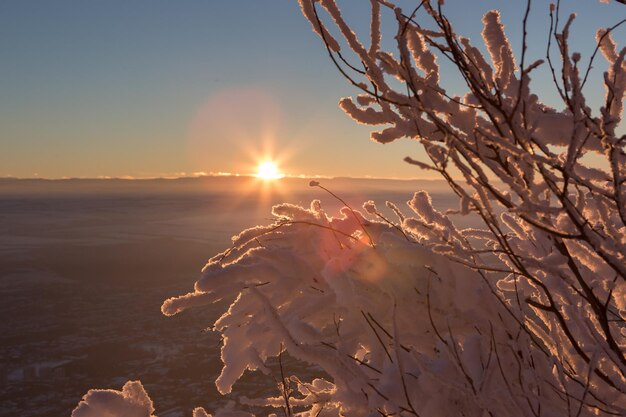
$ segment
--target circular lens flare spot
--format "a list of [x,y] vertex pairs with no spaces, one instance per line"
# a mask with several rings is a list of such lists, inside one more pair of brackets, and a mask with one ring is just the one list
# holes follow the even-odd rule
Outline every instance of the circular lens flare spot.
[[269,180],[282,178],[284,175],[279,170],[275,163],[271,161],[265,161],[259,164],[256,176],[259,178]]

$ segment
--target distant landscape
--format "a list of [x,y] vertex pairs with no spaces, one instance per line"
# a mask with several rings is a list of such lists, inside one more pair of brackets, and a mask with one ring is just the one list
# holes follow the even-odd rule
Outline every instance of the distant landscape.
[[[151,395],[159,399],[157,414],[161,417],[188,415],[194,406],[214,406],[228,400],[217,395],[213,382],[220,370],[219,337],[211,332],[202,332],[202,343],[198,343],[198,332],[215,320],[218,309],[198,310],[170,318],[160,315],[160,305],[166,297],[186,292],[192,285],[207,259],[229,247],[230,237],[247,227],[271,222],[271,205],[286,202],[308,206],[313,199],[320,199],[328,213],[335,215],[341,204],[323,190],[309,187],[309,178],[288,178],[267,182],[251,177],[233,176],[148,180],[94,179],[49,180],[0,178],[0,291],[2,295],[0,339],[3,351],[0,361],[0,378],[2,385],[0,416],[16,416],[29,409],[31,416],[68,416],[83,394],[92,387],[117,388],[127,380],[141,379]],[[373,198],[381,208],[387,199],[403,207],[415,190],[427,189],[439,207],[450,207],[452,200],[443,181],[395,180],[335,178],[318,180],[357,209],[367,199]],[[235,387],[235,397],[273,384],[251,377]]]

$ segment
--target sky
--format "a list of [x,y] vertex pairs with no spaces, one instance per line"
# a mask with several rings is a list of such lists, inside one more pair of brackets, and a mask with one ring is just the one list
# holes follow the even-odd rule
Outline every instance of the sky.
[[[273,159],[290,175],[408,178],[423,177],[423,172],[401,161],[407,155],[418,159],[422,155],[416,141],[405,140],[382,146],[369,140],[369,128],[357,125],[339,110],[338,99],[356,92],[337,72],[321,43],[302,16],[296,0],[187,0],[174,2],[166,0],[2,0],[0,8],[0,176],[61,178],[66,177],[150,177],[191,175],[196,172],[253,174],[260,159]],[[519,51],[520,19],[526,1],[448,0],[445,6],[458,31],[479,42],[480,16],[490,8],[500,7],[514,47]],[[586,60],[593,50],[595,27],[610,26],[626,16],[626,5],[600,3],[593,0],[563,0],[563,9],[580,13],[574,28],[575,43]],[[545,55],[548,1],[534,1],[531,19],[530,50],[537,58]],[[339,1],[358,33],[365,33],[369,20],[369,1]],[[536,77],[537,90],[545,94],[548,102],[556,97],[546,75]],[[452,92],[462,93],[461,84],[451,73],[446,85]],[[588,91],[593,101],[602,99],[601,88]],[[626,30],[620,29],[615,38],[625,39]],[[416,2],[400,1],[407,10]]]

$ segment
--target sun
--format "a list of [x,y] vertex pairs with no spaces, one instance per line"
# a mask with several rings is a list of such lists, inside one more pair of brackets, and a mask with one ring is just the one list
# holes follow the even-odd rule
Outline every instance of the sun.
[[280,173],[279,169],[275,163],[271,161],[264,161],[258,165],[256,177],[262,179],[269,180],[278,179],[284,177],[284,174]]

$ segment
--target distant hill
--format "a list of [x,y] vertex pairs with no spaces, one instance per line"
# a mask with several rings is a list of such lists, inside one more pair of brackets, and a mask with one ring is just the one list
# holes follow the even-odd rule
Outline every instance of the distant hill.
[[[78,195],[109,194],[121,195],[128,194],[134,195],[141,194],[210,194],[216,192],[237,194],[243,190],[270,189],[286,193],[308,193],[310,178],[285,178],[269,181],[247,176],[204,176],[169,179],[160,178],[152,179],[32,179],[0,178],[0,195],[47,195],[51,194]],[[338,178],[314,179],[335,192],[369,192],[411,192],[419,190],[425,190],[433,192],[447,190],[447,184],[441,180],[409,180],[336,177]]]

